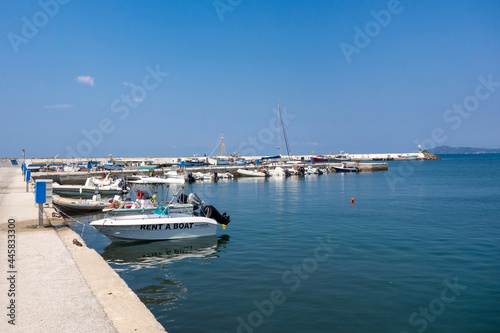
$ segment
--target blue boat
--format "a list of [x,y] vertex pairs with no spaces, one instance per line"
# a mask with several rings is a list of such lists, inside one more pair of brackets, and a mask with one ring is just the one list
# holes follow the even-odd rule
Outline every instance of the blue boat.
[[352,167],[348,166],[344,163],[342,163],[340,167],[333,166],[336,172],[343,173],[354,172],[358,172],[360,171],[358,167]]

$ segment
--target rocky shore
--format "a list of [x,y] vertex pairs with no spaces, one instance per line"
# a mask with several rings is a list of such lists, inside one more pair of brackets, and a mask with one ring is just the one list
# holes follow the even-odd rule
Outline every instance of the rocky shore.
[[442,159],[433,154],[426,152],[422,153],[424,154],[424,160],[440,160]]

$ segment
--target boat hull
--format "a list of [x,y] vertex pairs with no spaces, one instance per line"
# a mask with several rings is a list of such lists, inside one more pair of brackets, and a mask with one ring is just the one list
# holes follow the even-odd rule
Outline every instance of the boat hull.
[[336,172],[341,173],[354,173],[359,172],[359,169],[355,168],[348,168],[332,167],[334,168]]
[[[53,191],[54,193],[62,196],[83,197],[91,198],[96,192],[96,187],[90,187],[74,185],[53,185]],[[120,195],[127,192],[122,189],[105,189],[99,188],[99,193],[103,196],[109,196]]]
[[134,215],[127,218],[118,219],[103,219],[89,223],[110,239],[137,240],[159,240],[182,239],[206,236],[212,235],[216,235],[217,227],[217,222],[211,219],[205,217],[191,216],[180,217],[170,216],[160,217],[156,214],[151,215]]
[[100,211],[111,204],[109,201],[101,201],[83,200],[79,200],[75,199],[75,200],[69,198],[53,197],[53,205],[59,210],[65,213],[80,213],[87,212]]
[[242,169],[238,169],[237,171],[241,176],[250,177],[256,177],[265,178],[266,176],[267,175],[263,172],[260,172],[248,170]]
[[325,158],[313,157],[311,159],[312,164],[319,163],[324,163],[329,162],[329,159]]

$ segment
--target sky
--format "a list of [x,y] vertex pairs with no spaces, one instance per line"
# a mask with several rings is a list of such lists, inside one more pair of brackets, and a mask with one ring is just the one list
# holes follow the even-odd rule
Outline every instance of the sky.
[[44,157],[163,156],[188,156],[210,154],[223,132],[227,153],[238,151],[247,155],[271,155],[279,152],[277,107],[279,103],[292,154],[362,153],[415,152],[419,143],[424,149],[442,145],[500,148],[500,1],[295,1],[205,0],[119,1],[43,0],[38,1],[3,1],[0,5],[0,62],[2,66],[0,83],[2,119],[0,130],[0,157],[20,157],[23,148],[27,157]]

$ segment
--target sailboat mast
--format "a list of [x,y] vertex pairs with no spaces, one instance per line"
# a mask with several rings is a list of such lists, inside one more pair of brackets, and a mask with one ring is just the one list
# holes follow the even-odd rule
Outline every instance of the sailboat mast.
[[224,156],[224,142],[223,131],[221,135],[221,140],[220,142],[221,146],[220,151],[220,155],[218,156]]
[[278,103],[278,110],[279,122],[278,120],[279,128],[278,132],[279,138],[279,147],[280,157],[282,153],[281,148],[282,150],[281,139],[281,134],[282,136],[281,129],[281,116],[280,107],[280,103]]

